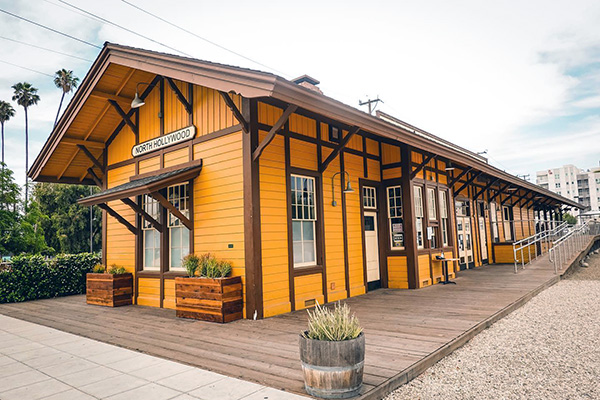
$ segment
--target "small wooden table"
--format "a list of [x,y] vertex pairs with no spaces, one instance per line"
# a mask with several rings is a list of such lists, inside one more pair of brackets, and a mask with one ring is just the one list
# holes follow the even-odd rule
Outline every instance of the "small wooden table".
[[448,261],[457,261],[460,259],[456,258],[451,258],[449,259],[444,257],[436,256],[436,260],[442,262],[443,273],[445,277],[445,280],[440,282],[440,283],[444,285],[449,284],[456,284],[456,282],[452,281],[449,280],[448,265]]

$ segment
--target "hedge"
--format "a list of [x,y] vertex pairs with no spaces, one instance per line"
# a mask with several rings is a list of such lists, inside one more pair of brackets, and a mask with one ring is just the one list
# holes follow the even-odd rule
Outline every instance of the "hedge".
[[69,254],[59,255],[51,259],[38,255],[30,255],[16,256],[12,258],[12,266],[0,272],[0,303],[17,302],[85,293],[86,287],[86,273],[91,272],[94,265],[100,262],[100,256],[92,253],[83,253],[79,254]]

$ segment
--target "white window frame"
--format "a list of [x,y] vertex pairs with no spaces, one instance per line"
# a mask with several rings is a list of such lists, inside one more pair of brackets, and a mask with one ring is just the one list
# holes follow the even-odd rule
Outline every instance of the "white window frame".
[[426,193],[427,193],[428,215],[428,219],[431,221],[437,220],[436,198],[435,197],[435,188],[427,188]]
[[[296,180],[293,188],[290,187],[291,192],[292,210],[295,206],[295,218],[292,212],[292,230],[294,222],[301,222],[301,237],[300,241],[294,240],[292,231],[292,255],[294,268],[312,266],[317,266],[317,238],[316,225],[317,217],[316,194],[316,180],[314,177],[290,174],[290,184],[292,179]],[[304,223],[312,224],[313,240],[313,248],[314,260],[310,261],[303,261],[297,262],[293,254],[294,245],[301,242],[302,250],[302,256],[304,260],[304,247],[309,240],[304,241]],[[301,180],[305,179],[309,182],[312,182],[312,204],[310,204],[310,196],[302,199],[302,204],[294,203],[295,196],[298,191],[297,180]],[[304,192],[303,188],[300,192]],[[310,194],[310,190],[306,191]]]
[[414,186],[413,194],[415,203],[415,227],[417,246],[418,249],[425,249],[424,223],[423,195],[423,188],[420,186]]
[[497,214],[497,205],[495,202],[491,202],[490,205],[490,220],[492,227],[492,239],[494,243],[500,242],[499,241],[500,237],[499,236],[498,221]]
[[[189,230],[176,216],[169,212],[168,215],[169,241],[169,269],[175,271],[183,271],[185,270],[183,266],[173,266],[172,254],[173,246],[173,239],[174,235],[180,235],[180,245],[176,248],[180,248],[181,257],[182,259],[190,253],[190,234]],[[179,184],[170,186],[167,189],[167,199],[185,216],[189,218],[190,212],[189,208],[190,202],[190,187],[189,182]],[[188,231],[187,242],[184,239],[183,229]]]
[[365,186],[363,186],[363,194],[362,192],[363,200],[363,208],[366,209],[377,209],[377,192],[375,187]]
[[439,193],[440,218],[442,238],[442,247],[449,247],[449,226],[448,203],[448,193],[444,190],[440,190]]
[[[142,218],[142,229],[143,233],[142,238],[143,255],[142,264],[142,269],[145,271],[160,271],[161,247],[161,243],[160,232],[153,227],[151,223],[144,218]],[[160,220],[160,212],[161,206],[158,201],[149,195],[146,194],[142,196],[142,208],[152,217],[156,220]],[[154,245],[151,247],[153,255],[158,248],[159,254],[158,261],[158,265],[147,266],[146,251],[151,248],[146,246],[146,236],[151,233],[154,238]],[[156,236],[158,236],[158,246],[155,245]]]
[[[404,229],[402,230],[403,240],[403,245],[397,246],[394,245],[393,236],[393,219],[400,219],[402,220],[401,224],[404,225],[403,211],[402,190],[401,186],[397,185],[395,186],[390,186],[386,188],[387,203],[388,219],[389,230],[390,246],[392,250],[401,250],[405,249],[404,243],[406,238]],[[396,189],[400,190],[399,191],[399,196],[396,195]],[[390,196],[390,191],[392,191],[393,196]],[[394,204],[392,207],[392,200],[392,199]],[[398,202],[400,203],[398,206]]]

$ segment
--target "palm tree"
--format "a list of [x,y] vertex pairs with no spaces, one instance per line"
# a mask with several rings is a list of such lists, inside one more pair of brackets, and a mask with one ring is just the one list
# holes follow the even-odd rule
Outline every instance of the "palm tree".
[[54,126],[56,126],[65,95],[73,91],[78,86],[79,78],[75,77],[72,70],[63,69],[55,72],[54,83],[58,89],[62,89],[62,94],[58,110],[55,121]]
[[28,107],[37,104],[40,99],[39,95],[37,93],[38,89],[32,86],[30,83],[24,82],[20,83],[17,83],[12,86],[14,93],[12,100],[17,102],[17,104],[23,107],[25,112],[25,145],[26,149],[25,160],[25,208],[27,211],[28,201],[28,179],[27,175],[28,171]]
[[15,111],[10,103],[5,101],[0,100],[0,113],[1,135],[1,141],[2,139],[1,148],[1,161],[4,169],[5,158],[5,154],[4,150],[5,148],[4,131],[4,125],[9,119],[15,115]]

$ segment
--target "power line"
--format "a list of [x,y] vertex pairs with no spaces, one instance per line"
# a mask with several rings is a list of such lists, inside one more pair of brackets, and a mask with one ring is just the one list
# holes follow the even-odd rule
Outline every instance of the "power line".
[[57,0],[69,6],[86,14],[94,17],[100,20],[105,23],[109,24],[113,26],[126,31],[137,36],[145,39],[169,49],[193,58],[193,56],[181,50],[175,48],[139,33],[108,20],[95,14],[78,7],[63,0]]
[[276,72],[285,76],[289,76],[289,75],[281,71],[275,69],[257,61],[237,52],[227,48],[217,43],[203,37],[191,31],[184,28],[165,19],[142,8],[126,0],[121,1],[136,9],[161,21],[169,25],[193,36],[197,38],[221,49],[242,58],[255,64],[259,65],[268,69]]
[[90,62],[92,62],[92,60],[87,59],[77,56],[62,52],[44,47],[25,42],[10,38],[0,35],[0,39],[8,40],[9,41],[28,46],[36,48],[61,55],[74,58],[85,61]]
[[101,50],[101,47],[94,44],[57,30],[28,19],[12,13],[6,10],[0,9],[0,12],[2,12],[9,15],[37,26],[55,33],[60,35],[74,40],[79,42],[96,48]]
[[7,61],[1,60],[0,61],[2,63],[3,63],[16,67],[34,72],[40,74],[53,78],[55,76],[42,72],[26,67],[16,64]]

